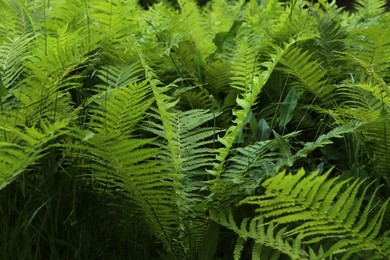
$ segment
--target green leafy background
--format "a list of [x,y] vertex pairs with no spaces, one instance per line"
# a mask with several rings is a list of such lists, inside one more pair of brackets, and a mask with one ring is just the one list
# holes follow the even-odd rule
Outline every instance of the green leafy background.
[[1,0],[0,5],[0,131],[0,259],[353,259],[390,259],[390,213],[387,207],[390,195],[390,87],[390,17],[384,0],[356,0],[353,10],[347,11],[337,5],[335,1],[215,0],[199,5],[195,0],[155,1],[141,5],[136,1],[110,0],[65,0],[53,1]]

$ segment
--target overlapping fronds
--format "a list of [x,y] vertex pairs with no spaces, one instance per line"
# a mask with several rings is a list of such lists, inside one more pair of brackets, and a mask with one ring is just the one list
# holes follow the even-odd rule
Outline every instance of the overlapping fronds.
[[[220,189],[220,195],[216,194],[213,198],[217,208],[238,203],[238,201],[246,196],[254,194],[261,182],[266,178],[275,176],[281,169],[292,166],[300,159],[309,157],[312,152],[325,146],[333,144],[333,139],[338,138],[342,138],[347,134],[355,132],[363,124],[356,122],[352,122],[335,128],[329,132],[321,135],[312,142],[308,142],[298,145],[293,143],[293,139],[298,137],[303,133],[297,132],[292,132],[286,135],[282,136],[274,132],[274,139],[259,141],[250,145],[233,149],[234,153],[228,161],[223,176],[220,181],[219,186],[215,187],[215,190]],[[223,192],[223,190],[228,188],[229,192]]]
[[4,19],[0,25],[0,44],[8,38],[13,38],[27,34],[33,33],[37,29],[35,23],[37,22],[33,19],[32,15],[39,9],[40,5],[33,1],[27,3],[23,3],[20,1],[0,1],[0,15],[8,18]]
[[[16,89],[20,86],[20,78],[25,69],[23,63],[28,59],[28,55],[29,50],[32,46],[33,36],[29,34],[24,34],[26,35],[19,36],[12,39],[5,40],[0,46],[0,76],[3,86],[9,91]],[[4,97],[5,104],[7,107],[7,100],[11,97],[10,93]]]
[[366,18],[366,19],[373,18],[377,17],[383,13],[384,13],[387,0],[356,0],[355,3],[355,7],[361,17]]
[[158,158],[164,162],[168,168],[164,171],[160,172],[162,176],[169,175],[173,183],[178,183],[172,193],[175,198],[174,206],[177,210],[175,219],[179,218],[184,222],[176,226],[176,233],[170,233],[168,238],[175,242],[172,250],[183,257],[190,257],[195,254],[200,244],[207,227],[201,223],[205,217],[204,206],[204,200],[200,191],[205,185],[201,183],[204,181],[206,174],[205,168],[211,167],[215,160],[216,151],[209,146],[215,142],[215,135],[220,131],[213,127],[205,127],[204,125],[215,118],[218,114],[200,109],[190,110],[183,112],[174,108],[179,102],[168,95],[169,90],[177,86],[174,82],[169,85],[165,85],[157,79],[157,77],[142,55],[140,55],[141,61],[155,104],[152,110],[148,113],[149,119],[142,128],[147,131],[154,134],[158,137],[153,143],[162,149]]
[[[48,147],[49,142],[57,138],[57,137],[66,133],[66,128],[69,123],[65,120],[63,121],[57,121],[53,124],[43,121],[42,120],[39,127],[23,127],[23,129],[16,128],[7,124],[2,124],[0,128],[1,133],[0,150],[0,190],[2,189],[10,183],[21,174],[25,172],[27,168],[35,164],[39,158],[43,156],[45,151]],[[5,120],[2,116],[0,120]]]
[[251,259],[278,259],[283,254],[288,256],[292,259],[314,259],[316,255],[312,253],[309,258],[309,253],[302,249],[301,240],[301,236],[292,241],[285,238],[286,228],[280,228],[273,223],[266,224],[264,220],[261,216],[250,219],[246,218],[241,221],[241,224],[237,225],[233,215],[232,211],[215,212],[211,211],[210,216],[213,220],[229,229],[233,230],[239,237],[235,246],[234,255],[234,259],[237,260],[241,259],[242,252],[248,240],[253,240],[254,243],[251,249],[252,252]]
[[173,166],[169,171],[179,174],[177,178],[183,186],[181,191],[177,190],[176,193],[177,197],[175,203],[176,207],[180,210],[180,217],[184,223],[182,228],[184,232],[179,232],[175,235],[184,241],[182,246],[188,254],[194,255],[201,244],[207,226],[203,223],[205,216],[204,207],[205,207],[202,189],[206,186],[204,182],[207,176],[206,169],[211,167],[215,161],[216,150],[209,147],[216,142],[215,135],[221,131],[212,127],[202,126],[213,119],[216,115],[206,110],[189,110],[185,112],[176,111],[175,116],[170,123],[175,130],[175,135],[171,143],[172,148],[168,150],[164,126],[161,125],[161,119],[156,110],[151,114],[152,121],[148,121],[143,128],[144,129],[160,137],[154,142],[162,149],[159,158]]
[[137,82],[142,78],[142,74],[143,70],[138,62],[132,62],[134,63],[113,65],[105,66],[97,70],[96,76],[102,80],[104,84],[103,86],[97,86],[104,91],[106,87],[111,88],[120,88],[128,86],[129,84],[133,84]]
[[325,88],[326,81],[326,77],[325,79],[326,72],[319,62],[319,61],[311,59],[313,54],[304,51],[298,47],[294,47],[282,58],[281,63],[287,67],[282,69],[287,73],[297,78],[298,82],[294,84],[298,89],[302,89],[311,92],[315,97],[322,101],[325,101],[329,99],[329,96],[332,92],[332,87],[327,85]]
[[88,22],[88,9],[86,9],[86,1],[68,0],[67,1],[43,2],[43,10],[46,19],[40,24],[42,31],[49,35],[60,35],[64,33],[69,32],[80,30],[80,33],[84,35],[88,35],[88,26],[86,26]]
[[154,139],[144,138],[136,138],[134,133],[137,123],[144,118],[145,112],[152,103],[150,86],[147,82],[109,91],[104,95],[100,95],[96,102],[96,107],[91,113],[91,121],[88,125],[90,130],[80,137],[82,144],[69,146],[69,148],[83,150],[85,163],[79,166],[91,169],[90,176],[83,176],[99,186],[115,190],[119,188],[137,205],[156,236],[163,242],[166,249],[174,254],[178,247],[173,240],[177,231],[177,222],[178,210],[173,210],[174,206],[178,202],[177,193],[184,189],[176,172],[170,171],[172,163],[161,159],[161,149],[152,144]]
[[346,26],[342,26],[342,15],[339,11],[335,14],[329,14],[321,18],[318,24],[318,35],[315,39],[316,44],[314,47],[316,53],[319,53],[321,60],[321,65],[326,68],[328,79],[328,84],[332,84],[336,82],[345,75],[342,75],[342,70],[344,67],[344,61],[341,59],[340,61],[341,54],[346,48],[346,39],[348,36],[348,32]]
[[[265,62],[260,65],[267,69],[263,71],[252,70],[256,68],[256,64],[252,65],[248,68],[244,59],[244,64],[236,64],[236,69],[232,71],[232,78],[236,83],[235,85],[240,92],[240,96],[236,100],[238,108],[232,112],[235,117],[233,124],[227,131],[224,137],[219,138],[219,142],[221,142],[224,147],[218,149],[219,153],[217,157],[219,163],[214,166],[214,169],[211,173],[218,176],[222,173],[224,164],[232,146],[237,136],[244,125],[244,123],[250,111],[255,104],[263,86],[264,86],[276,65],[285,53],[293,43],[291,43],[285,45],[283,49],[279,48],[276,49],[276,54],[271,54],[271,61]],[[248,87],[239,83],[241,82],[247,82],[248,76],[250,80]],[[241,70],[243,66],[244,70]]]
[[[389,256],[388,189],[380,189],[381,184],[390,185],[389,115],[390,105],[390,44],[389,15],[385,13],[384,0],[356,0],[356,12],[348,13],[338,8],[335,1],[215,0],[200,6],[196,0],[150,0],[141,7],[137,1],[65,0],[61,1],[3,0],[0,4],[0,16],[4,18],[0,26],[0,190],[16,194],[15,199],[0,207],[1,214],[11,208],[17,210],[32,201],[33,211],[20,216],[38,237],[26,251],[41,258],[103,258],[103,251],[116,242],[110,235],[133,247],[145,258],[190,259],[224,259],[232,256],[236,259],[347,259],[351,257],[366,259],[381,259]],[[125,217],[97,210],[108,223],[124,224],[122,233],[87,237],[89,225],[97,224],[90,218],[95,206],[87,198],[99,196],[98,207],[114,198],[114,203],[131,205],[134,215]],[[0,248],[0,257],[8,258],[13,248],[21,245],[18,235],[3,238],[18,246]],[[309,174],[302,170],[293,176],[279,171],[286,169],[293,171],[303,165],[310,171],[317,167],[319,171]],[[342,177],[332,178],[329,172],[322,175],[322,169],[333,164]],[[27,179],[8,185],[31,170],[37,173],[32,183]],[[40,210],[47,208],[52,215],[51,226],[45,226],[48,214],[36,220]],[[97,245],[104,245],[100,251],[84,257],[81,248],[88,246],[94,251]],[[144,220],[148,229],[135,231],[129,227],[139,227],[134,219]],[[65,229],[77,230],[79,234],[53,236]],[[367,176],[370,180],[345,180],[354,175]],[[66,210],[58,210],[68,198],[73,198]],[[135,239],[130,241],[122,235],[134,232]],[[145,247],[138,238],[143,235],[148,241]],[[236,245],[224,242],[238,236]],[[14,212],[7,211],[11,223]],[[42,191],[40,187],[52,185],[57,184]],[[38,224],[47,228],[36,229]]]
[[[348,179],[338,181],[339,177],[329,178],[330,171],[320,177],[317,172],[307,175],[303,169],[294,175],[281,172],[275,177],[265,181],[261,184],[266,190],[264,195],[248,197],[241,201],[241,205],[249,204],[256,205],[256,213],[266,219],[268,223],[275,223],[286,226],[290,229],[283,235],[288,236],[299,236],[299,240],[306,244],[316,243],[328,239],[332,241],[329,247],[321,257],[327,257],[340,254],[346,259],[356,253],[363,251],[371,251],[374,257],[385,257],[389,255],[388,247],[383,246],[379,241],[381,226],[389,200],[383,202],[380,206],[376,206],[376,200],[377,188],[367,201],[366,196],[371,184],[364,186],[365,180],[355,180],[351,183]],[[337,238],[342,238],[339,242]]]
[[[390,98],[383,90],[380,84],[363,84],[359,83],[354,85],[338,86],[338,94],[346,100],[340,104],[342,106],[335,111],[340,121],[350,120],[351,119],[366,123],[360,130],[364,137],[364,143],[370,151],[369,156],[373,165],[375,165],[375,175],[386,180],[389,184],[390,180],[388,173],[390,168],[389,161],[389,128],[388,123],[389,117],[388,112],[390,108]],[[344,98],[348,96],[348,99]]]
[[[14,115],[19,122],[28,120],[32,124],[39,121],[39,117],[55,119],[58,118],[64,118],[71,114],[72,108],[72,102],[69,90],[81,87],[82,76],[78,74],[73,75],[73,72],[79,69],[82,70],[84,65],[90,58],[86,46],[76,39],[77,34],[68,34],[58,38],[47,37],[47,39],[41,38],[35,42],[33,47],[35,54],[28,58],[23,64],[25,72],[28,77],[24,79],[20,85],[12,91],[19,103],[19,110]],[[45,43],[48,46],[46,50]]]
[[[175,218],[179,217],[183,222],[179,230],[170,234],[170,239],[176,240],[175,251],[189,257],[195,254],[197,249],[200,245],[207,226],[202,223],[205,216],[203,200],[200,191],[204,185],[202,182],[205,178],[206,173],[205,168],[211,167],[215,160],[216,151],[209,146],[215,142],[214,137],[220,131],[212,127],[203,127],[204,124],[215,118],[216,114],[208,111],[199,109],[195,110],[189,110],[185,112],[175,109],[178,102],[166,94],[171,88],[176,87],[174,83],[167,86],[162,85],[141,55],[141,60],[152,91],[155,102],[155,107],[149,115],[151,119],[144,125],[143,129],[152,133],[160,137],[155,142],[157,146],[161,147],[161,153],[158,157],[170,167],[166,169],[167,173],[172,176],[174,184],[176,182],[181,185],[176,186],[173,192],[175,199],[174,205],[178,211]],[[161,175],[166,175],[162,170]]]
[[[142,36],[142,30],[145,26],[145,20],[142,24],[138,23],[142,15],[137,11],[141,10],[136,1],[125,1],[114,0],[110,1],[86,1],[85,14],[87,30],[86,41],[89,45],[94,46],[99,45],[104,51],[105,56],[108,61],[107,64],[111,64],[112,60],[119,62],[127,62],[129,58],[136,56],[136,51],[132,48],[130,46],[134,45],[138,36]],[[146,37],[138,37],[138,41],[144,41]]]
[[386,35],[390,34],[390,29],[380,23],[369,27],[369,28],[358,29],[353,32],[347,41],[348,48],[345,52],[345,54],[361,67],[363,72],[377,82],[378,79],[389,66],[388,61],[390,57],[390,50],[389,52],[390,41]]
[[127,87],[107,90],[107,93],[103,93],[94,98],[98,104],[96,108],[92,113],[90,120],[89,126],[93,128],[94,131],[101,132],[107,132],[114,135],[122,136],[131,136],[138,122],[144,118],[145,112],[150,106],[152,102],[150,95],[150,88],[147,84],[147,82],[143,82],[139,84],[130,85]]
[[203,62],[210,54],[214,52],[215,46],[212,40],[212,36],[209,31],[205,30],[205,19],[200,12],[198,7],[194,0],[178,0],[179,5],[181,9],[181,15],[183,30],[189,36],[189,40],[193,41],[199,54]]

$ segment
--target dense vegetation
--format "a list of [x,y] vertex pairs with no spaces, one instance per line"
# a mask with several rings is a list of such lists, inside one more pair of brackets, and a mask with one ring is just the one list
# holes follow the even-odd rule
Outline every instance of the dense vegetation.
[[0,173],[0,259],[367,259],[390,259],[390,212],[387,206],[390,195],[390,19],[385,0],[356,0],[354,12],[346,12],[333,2],[257,0],[241,1],[213,0],[199,7],[194,0],[157,1],[146,9],[136,1],[103,0],[0,0]]

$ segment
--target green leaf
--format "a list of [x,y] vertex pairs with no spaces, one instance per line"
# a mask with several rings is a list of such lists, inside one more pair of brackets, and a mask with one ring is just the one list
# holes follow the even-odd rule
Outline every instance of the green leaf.
[[262,141],[269,140],[270,136],[271,130],[270,126],[268,124],[264,118],[260,119],[258,123],[257,139],[260,141]]
[[294,110],[295,110],[299,96],[299,94],[297,90],[293,88],[288,92],[288,93],[282,104],[281,103],[280,112],[279,127],[281,128],[285,128],[288,123],[292,120]]

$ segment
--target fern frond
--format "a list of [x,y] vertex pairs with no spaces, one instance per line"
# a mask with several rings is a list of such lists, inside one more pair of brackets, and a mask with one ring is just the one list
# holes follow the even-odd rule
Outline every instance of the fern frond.
[[140,75],[143,70],[138,61],[130,64],[123,64],[104,66],[97,70],[97,77],[101,79],[104,82],[105,86],[99,86],[104,89],[106,85],[110,88],[121,88],[137,82],[141,79],[141,75]]
[[[316,18],[313,14],[317,8],[316,9],[313,3],[309,8],[301,8],[307,4],[307,2],[298,0],[288,2],[284,2],[272,0],[261,4],[260,8],[264,10],[259,14],[261,20],[265,20],[270,25],[265,28],[267,33],[277,45],[278,44],[288,41],[291,37],[299,41],[312,39],[317,36],[317,30],[316,25],[317,23]],[[261,25],[257,26],[261,28]]]
[[[237,204],[244,197],[253,195],[263,179],[269,176],[275,176],[277,172],[275,170],[285,165],[286,159],[279,151],[279,144],[277,139],[273,139],[271,140],[259,141],[253,144],[233,149],[231,158],[229,158],[224,170],[223,175],[219,181],[214,183],[213,203],[219,207],[226,207]],[[280,138],[287,141],[299,135],[299,132],[293,132]]]
[[[253,64],[250,69],[243,73],[247,75],[252,75],[249,86],[242,86],[241,84],[237,84],[237,88],[244,92],[236,100],[238,109],[234,110],[233,115],[237,118],[235,118],[231,127],[229,127],[224,137],[219,138],[219,142],[221,142],[224,147],[218,149],[219,154],[217,155],[218,164],[214,165],[214,170],[209,172],[217,176],[221,175],[223,168],[232,146],[237,136],[244,125],[244,123],[253,105],[255,105],[257,97],[260,93],[262,88],[267,81],[276,65],[285,53],[294,42],[287,43],[283,49],[279,48],[276,49],[276,54],[271,54],[271,61],[265,62],[260,65],[264,66],[267,70],[263,71],[253,71]],[[235,79],[233,74],[232,78],[238,82],[246,82],[246,77],[241,80]],[[243,75],[240,71],[237,75]]]
[[45,23],[41,24],[41,27],[48,35],[57,36],[68,32],[79,31],[81,34],[88,35],[87,16],[86,17],[85,3],[82,1],[69,0],[65,1],[59,1],[48,3],[42,2],[46,6],[40,8],[45,8]]
[[[155,134],[159,137],[154,143],[161,148],[161,153],[158,158],[164,162],[167,166],[167,170],[172,177],[172,182],[178,184],[172,191],[175,197],[174,206],[178,211],[176,217],[183,219],[184,226],[177,227],[176,233],[169,233],[169,240],[164,241],[175,241],[175,246],[170,251],[180,252],[185,255],[193,255],[199,247],[207,227],[202,222],[205,217],[204,206],[204,199],[200,190],[205,185],[201,183],[206,177],[205,167],[211,167],[215,161],[215,150],[208,147],[214,142],[214,135],[220,131],[212,127],[203,127],[204,124],[216,117],[217,113],[211,113],[206,110],[196,109],[183,112],[175,108],[178,101],[167,95],[171,88],[176,87],[175,82],[165,86],[157,77],[153,70],[149,65],[142,53],[140,59],[155,102],[155,106],[149,114],[149,120],[142,129]],[[165,175],[164,170],[160,174]]]
[[325,76],[327,72],[322,68],[320,62],[312,59],[313,54],[309,53],[308,51],[304,52],[303,50],[298,47],[294,47],[282,58],[281,63],[286,67],[281,69],[288,74],[290,74],[297,78],[298,82],[294,85],[296,88],[308,91],[313,94],[316,98],[318,97],[322,101],[329,100],[329,96],[332,92],[332,86],[325,86],[326,82]]
[[374,201],[376,190],[367,205],[362,204],[370,185],[366,186],[363,191],[359,192],[365,181],[356,180],[347,186],[348,179],[335,184],[338,178],[328,178],[330,171],[319,177],[317,172],[307,176],[302,168],[296,175],[287,174],[283,171],[275,177],[265,181],[262,185],[266,190],[265,195],[248,197],[240,202],[241,205],[248,204],[257,206],[256,212],[265,218],[270,219],[268,223],[279,223],[290,228],[285,235],[299,235],[304,243],[317,243],[326,239],[343,238],[340,242],[334,241],[324,256],[343,254],[350,255],[362,251],[372,251],[376,254],[386,257],[385,249],[377,241],[384,214],[389,200],[383,203],[376,212],[371,213]]
[[[390,128],[388,123],[389,117],[387,116],[378,120],[371,122],[361,129],[362,132],[365,138],[366,146],[369,150],[373,165],[375,169],[375,173],[374,173],[377,178],[381,178],[385,179],[388,184],[390,183],[390,177],[388,173],[390,168],[390,146],[389,142],[390,132]],[[363,113],[368,114],[368,111],[363,111]]]
[[47,144],[61,135],[65,134],[68,121],[57,121],[52,124],[42,121],[39,128],[31,127],[32,128],[24,127],[22,130],[11,126],[3,125],[1,127],[1,131],[7,133],[5,140],[0,142],[0,190],[9,184],[21,174],[25,172],[27,168],[35,164],[39,158],[43,156],[45,151],[48,147]]
[[184,248],[192,249],[191,255],[200,245],[207,227],[202,221],[205,217],[204,208],[204,199],[201,194],[206,185],[202,181],[206,179],[206,168],[210,168],[215,162],[216,150],[209,147],[216,141],[213,137],[221,131],[212,127],[204,127],[203,125],[213,119],[217,114],[213,114],[206,110],[189,110],[185,112],[175,111],[175,117],[169,123],[174,127],[176,135],[173,142],[175,154],[172,154],[172,149],[168,148],[164,127],[161,123],[161,118],[156,108],[150,117],[155,119],[146,123],[143,129],[155,134],[160,137],[155,143],[161,148],[162,152],[159,158],[171,164],[175,160],[175,168],[170,169],[171,172],[176,172],[180,177],[179,181],[184,185],[182,191],[177,192],[178,198],[175,202],[186,225],[184,227],[184,233],[180,232],[176,235],[182,238]]
[[181,23],[183,27],[182,31],[185,33],[190,41],[194,42],[196,48],[199,52],[201,59],[201,63],[204,63],[206,58],[212,53],[214,52],[216,47],[212,41],[212,36],[205,28],[206,23],[204,22],[204,18],[200,12],[198,7],[194,0],[178,0],[179,5],[181,10]]
[[131,136],[138,122],[144,118],[146,110],[150,107],[152,100],[150,97],[151,92],[150,87],[146,82],[141,82],[143,83],[130,85],[124,88],[119,88],[102,93],[96,97],[91,97],[97,104],[97,108],[92,113],[89,125],[94,131],[101,132],[106,132],[119,135]]
[[205,79],[207,83],[206,87],[211,93],[216,94],[220,92],[225,93],[230,90],[229,82],[230,74],[231,69],[230,68],[229,63],[221,61],[213,61],[215,62],[211,62],[207,63],[205,71]]
[[[347,133],[352,133],[362,126],[362,123],[352,122],[345,125],[335,128],[329,132],[320,136],[312,142],[305,142],[301,148],[291,147],[289,142],[301,134],[300,132],[292,132],[286,135],[281,136],[275,132],[275,138],[270,140],[260,141],[248,146],[237,148],[233,151],[237,152],[229,159],[221,181],[223,183],[222,187],[229,187],[229,192],[220,191],[221,196],[215,196],[213,200],[222,206],[235,204],[245,196],[254,194],[259,185],[264,178],[275,176],[280,170],[290,165],[290,167],[300,159],[308,157],[314,150],[333,143],[332,139],[344,137]],[[292,150],[298,150],[293,153]]]
[[254,78],[258,73],[260,69],[260,65],[258,62],[258,52],[256,52],[254,47],[249,45],[247,41],[243,41],[243,42],[237,45],[235,52],[232,58],[230,68],[231,66],[231,86],[236,89],[240,93],[246,93],[251,91],[250,88],[253,83]]
[[165,242],[165,247],[174,250],[171,246],[173,235],[176,231],[175,227],[177,225],[175,217],[178,213],[172,207],[176,202],[176,197],[174,191],[181,188],[174,173],[167,172],[167,165],[159,159],[155,159],[159,157],[159,149],[150,147],[153,139],[139,139],[113,136],[109,134],[99,133],[90,138],[80,147],[86,154],[85,159],[93,163],[87,162],[82,166],[93,170],[90,179],[97,185],[106,186],[112,189],[116,189],[120,188],[139,208],[152,230],[161,241]]
[[167,140],[167,145],[171,154],[170,158],[172,159],[173,166],[176,173],[180,172],[180,168],[181,160],[179,154],[178,143],[176,139],[177,135],[177,130],[172,123],[175,121],[176,113],[173,108],[178,102],[178,100],[172,100],[172,98],[165,94],[169,88],[174,85],[162,86],[158,86],[163,84],[158,80],[156,75],[145,59],[145,58],[141,53],[140,60],[145,72],[145,76],[149,83],[157,106],[158,114],[161,120],[162,125],[164,130],[164,139]]
[[[28,34],[4,41],[0,46],[0,77],[4,86],[8,91],[16,89],[20,86],[21,83],[20,78],[21,74],[27,69],[23,65],[29,55],[28,51],[32,47],[32,43],[34,36]],[[3,98],[5,102],[11,96],[10,94]]]
[[25,35],[32,34],[37,31],[37,27],[33,18],[33,16],[37,10],[41,6],[34,1],[29,1],[28,3],[24,3],[21,1],[2,1],[0,4],[0,15],[3,17],[7,17],[7,19],[4,19],[0,25],[0,44],[9,38],[14,39],[12,38],[19,37]]
[[[72,112],[72,102],[69,90],[80,87],[82,75],[71,75],[76,69],[83,69],[84,64],[90,59],[87,47],[81,43],[76,34],[70,34],[59,38],[48,37],[46,40],[42,38],[37,39],[33,47],[34,55],[28,57],[23,63],[26,77],[19,86],[11,91],[19,103],[19,110],[12,112],[16,122],[28,122],[32,124],[39,122],[40,118],[49,118],[53,119],[60,118],[67,118]],[[48,52],[40,46],[44,46],[46,41],[50,48]]]
[[[203,15],[207,17],[209,27],[212,33],[216,35],[216,39],[219,33],[223,32],[227,32],[232,26],[234,22],[240,18],[241,10],[244,1],[231,1],[231,2],[223,0],[217,0],[210,2],[209,8],[203,8]],[[216,43],[216,44],[218,48],[218,44]]]
[[228,210],[219,212],[211,211],[210,216],[213,220],[229,229],[233,230],[239,237],[234,252],[235,259],[241,259],[241,253],[244,248],[244,244],[251,238],[254,242],[252,254],[252,259],[260,259],[263,257],[256,257],[269,252],[266,252],[267,249],[271,249],[289,256],[292,259],[309,259],[307,254],[301,245],[301,238],[299,237],[295,240],[290,242],[289,240],[284,238],[285,236],[286,228],[281,229],[272,223],[267,224],[262,217],[256,217],[252,219],[243,219],[240,225],[237,225],[231,210]]
[[355,7],[359,15],[366,19],[373,18],[377,17],[384,13],[387,1],[385,0],[356,0],[355,3]]
[[[213,114],[206,110],[199,110],[190,110],[183,112],[177,111],[176,119],[171,122],[177,131],[177,137],[175,138],[178,145],[177,150],[181,152],[178,157],[181,158],[180,169],[179,173],[191,174],[191,171],[199,168],[203,168],[207,166],[211,166],[210,162],[214,160],[215,156],[215,151],[207,147],[216,140],[209,138],[222,131],[211,127],[199,127],[202,125],[218,116],[218,114]],[[145,124],[144,129],[164,138],[165,134],[164,128],[160,124],[150,121]],[[159,120],[158,115],[152,116]],[[174,158],[170,158],[171,161]]]
[[326,15],[321,18],[318,24],[318,35],[315,39],[316,46],[312,49],[314,53],[318,53],[321,60],[321,64],[326,69],[328,81],[328,84],[337,84],[339,80],[345,77],[344,73],[349,73],[348,69],[345,63],[341,57],[341,53],[346,50],[346,44],[347,38],[349,34],[347,27],[341,23],[345,19],[342,15],[341,11],[335,11]]
[[309,153],[318,148],[320,148],[333,143],[330,139],[337,138],[341,138],[346,134],[355,132],[358,128],[362,127],[363,123],[355,122],[351,121],[351,122],[333,129],[329,132],[320,136],[313,142],[307,142],[305,143],[303,148],[298,151],[297,152],[294,156],[295,160],[299,158],[306,158]]
[[340,104],[340,108],[334,111],[338,116],[340,121],[351,120],[355,120],[366,123],[358,130],[364,135],[364,144],[370,152],[368,154],[375,169],[374,174],[390,183],[389,177],[387,173],[390,168],[389,161],[389,133],[388,121],[389,117],[388,112],[390,109],[390,98],[384,91],[380,84],[366,83],[358,83],[350,86],[349,84],[338,86],[338,94],[341,100],[346,100]]
[[[184,186],[180,183],[181,176],[173,170],[173,163],[162,159],[162,150],[153,144],[154,138],[134,138],[138,122],[144,118],[145,112],[152,103],[151,95],[152,91],[149,81],[145,82],[125,88],[119,88],[100,94],[100,100],[95,98],[96,102],[96,107],[92,112],[91,120],[96,120],[89,123],[90,132],[83,135],[82,131],[79,135],[81,145],[70,145],[69,148],[83,150],[82,157],[85,162],[80,167],[90,168],[91,174],[83,177],[94,183],[98,187],[104,187],[114,190],[118,189],[128,196],[139,208],[150,227],[160,241],[164,243],[164,248],[174,255],[180,253],[180,241],[176,240],[178,227],[177,217],[181,215],[182,206],[187,204],[181,201]],[[173,205],[179,205],[176,209]]]
[[389,52],[390,40],[385,35],[390,34],[390,29],[379,23],[368,28],[358,29],[352,32],[346,42],[348,49],[344,52],[347,56],[346,59],[351,58],[353,63],[360,65],[366,75],[372,77],[376,75],[374,74],[382,75],[385,70],[389,67],[388,60],[390,57],[390,50]]

